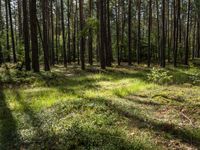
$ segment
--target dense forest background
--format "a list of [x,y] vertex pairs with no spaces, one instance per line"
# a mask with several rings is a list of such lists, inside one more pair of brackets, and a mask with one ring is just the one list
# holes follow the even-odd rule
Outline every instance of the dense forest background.
[[198,0],[157,0],[153,1],[131,0],[108,0],[102,1],[94,0],[45,0],[41,1],[31,0],[0,0],[0,64],[8,62],[18,63],[21,70],[25,66],[26,71],[32,69],[36,72],[40,72],[40,64],[44,64],[44,68],[47,72],[55,64],[62,64],[66,66],[73,63],[81,64],[81,68],[85,70],[85,64],[100,63],[101,68],[105,69],[114,63],[120,64],[125,63],[131,65],[136,62],[139,64],[144,63],[148,65],[155,64],[165,67],[166,63],[172,63],[175,67],[179,64],[189,65],[189,60],[200,57],[200,5]]

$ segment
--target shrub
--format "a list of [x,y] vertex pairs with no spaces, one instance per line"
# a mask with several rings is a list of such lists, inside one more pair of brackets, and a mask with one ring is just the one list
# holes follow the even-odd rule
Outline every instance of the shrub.
[[148,75],[148,80],[155,83],[160,84],[168,84],[172,82],[172,80],[173,76],[168,74],[170,73],[169,72],[163,69],[157,68],[153,68],[149,74]]
[[192,84],[196,85],[200,85],[200,73],[198,72],[196,73],[194,73],[196,74],[189,77],[192,82]]

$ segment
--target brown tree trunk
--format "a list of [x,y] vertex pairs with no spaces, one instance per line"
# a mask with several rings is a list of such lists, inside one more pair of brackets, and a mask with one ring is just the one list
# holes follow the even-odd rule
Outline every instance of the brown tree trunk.
[[162,39],[161,54],[161,67],[165,67],[165,55],[166,43],[166,39],[165,24],[165,4],[166,6],[165,0],[162,0]]
[[39,60],[39,56],[38,43],[37,34],[38,36],[37,25],[37,15],[36,0],[30,0],[30,6],[32,7],[29,7],[30,17],[30,23],[31,39],[31,43],[32,59],[32,67],[34,72],[38,72],[40,71]]
[[64,5],[63,7],[64,3],[63,5],[63,0],[61,0],[61,19],[62,33],[63,51],[64,62],[64,66],[67,67],[67,61],[66,46],[66,41],[64,40],[66,40],[65,36],[65,32],[64,19]]
[[[85,39],[84,35],[81,35],[80,40],[80,53],[81,65],[81,69],[84,70],[85,70]],[[84,27],[84,21],[83,10],[83,6],[84,0],[79,0],[79,11],[80,15],[79,13],[80,17],[80,32],[83,33]]]
[[12,44],[13,56],[13,60],[15,64],[17,61],[16,52],[15,43],[14,32],[13,28],[12,13],[11,6],[11,2],[12,1],[8,0],[8,7],[9,15],[10,23],[11,37]]
[[149,22],[148,29],[149,27],[148,32],[148,67],[150,67],[151,63],[151,35],[152,21],[152,0],[149,0]]
[[49,60],[49,52],[48,37],[48,4],[49,6],[48,0],[42,0],[42,6],[43,22],[43,44],[44,60],[44,67],[45,71],[50,71]]
[[185,65],[186,65],[190,64],[188,63],[189,55],[189,35],[190,21],[190,6],[191,8],[190,4],[191,6],[191,2],[192,1],[188,0],[188,12],[187,16],[188,14],[187,19],[187,24],[186,39],[185,54]]
[[23,23],[24,31],[23,29],[24,33],[24,42],[25,58],[25,66],[27,71],[30,71],[31,70],[30,59],[30,45],[29,38],[30,40],[29,36],[29,32],[28,17],[27,4],[27,0],[23,0]]

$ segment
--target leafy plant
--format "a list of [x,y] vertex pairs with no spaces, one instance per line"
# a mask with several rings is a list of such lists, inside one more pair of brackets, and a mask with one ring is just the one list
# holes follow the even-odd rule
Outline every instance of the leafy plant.
[[154,83],[163,84],[168,84],[172,82],[172,80],[173,76],[168,73],[170,72],[163,69],[157,68],[153,68],[149,74],[148,75],[148,80],[154,82]]
[[192,83],[195,85],[199,85],[200,83],[200,73],[198,72],[196,73],[194,74],[196,75],[190,76],[190,80],[192,80]]

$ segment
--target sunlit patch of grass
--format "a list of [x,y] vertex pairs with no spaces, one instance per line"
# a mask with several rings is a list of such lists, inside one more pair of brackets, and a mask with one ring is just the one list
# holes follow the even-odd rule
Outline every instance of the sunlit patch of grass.
[[146,89],[150,88],[154,86],[153,84],[148,84],[142,81],[138,80],[123,80],[118,86],[117,88],[113,89],[113,93],[118,96],[121,97],[127,96],[128,95],[133,94],[139,91],[144,90],[148,90]]

